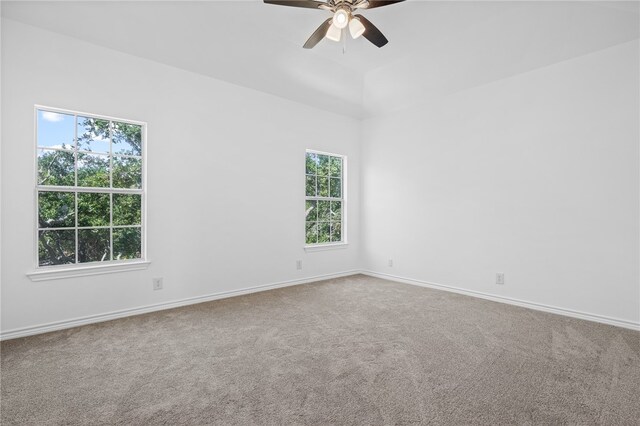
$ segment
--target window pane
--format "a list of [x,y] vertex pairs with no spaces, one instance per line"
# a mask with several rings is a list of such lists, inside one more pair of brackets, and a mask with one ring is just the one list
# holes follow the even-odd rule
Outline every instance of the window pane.
[[39,266],[57,265],[64,264],[71,264],[75,263],[75,230],[59,230],[55,231],[39,231],[38,255],[39,259]]
[[113,230],[113,252],[114,260],[134,259],[141,258],[141,228],[117,228]]
[[44,228],[52,228],[75,227],[75,194],[66,192],[38,192],[38,215],[39,227]]
[[317,229],[317,223],[315,222],[307,222],[306,225],[306,244],[313,244],[317,243],[318,232]]
[[43,149],[38,152],[38,185],[68,186],[75,186],[75,153],[67,151],[56,151]]
[[339,201],[331,201],[331,220],[334,221],[341,221],[342,215],[341,202]]
[[306,176],[306,196],[316,196],[316,177],[314,176]]
[[331,241],[334,242],[339,242],[342,240],[341,237],[341,223],[339,222],[332,222],[331,225]]
[[109,194],[103,193],[78,193],[78,226],[84,227],[91,226],[110,226],[110,199]]
[[305,209],[306,217],[306,221],[316,221],[317,219],[317,202],[315,201],[306,201],[306,211]]
[[328,197],[329,195],[329,178],[327,177],[318,177],[318,196],[323,197]]
[[337,178],[330,178],[330,196],[336,198],[341,198],[341,179]]
[[75,119],[74,115],[38,110],[37,121],[37,142],[38,146],[43,147],[60,148],[73,150],[75,146],[74,138],[75,134],[74,128],[75,124]]
[[85,187],[98,187],[109,188],[109,157],[105,155],[92,154],[78,153],[78,186]]
[[330,219],[330,202],[328,201],[318,201],[318,221],[329,221]]
[[109,121],[86,117],[78,116],[78,126],[77,131],[78,145],[78,149],[81,150],[103,153],[110,153],[109,132]]
[[329,176],[330,160],[328,155],[322,155],[318,154],[318,159],[317,174],[323,176]]
[[113,194],[113,225],[137,225],[141,224],[141,195],[131,194]]
[[80,263],[99,261],[106,261],[110,260],[110,233],[109,229],[82,229],[78,231],[78,258]]
[[314,153],[307,153],[306,156],[306,174],[313,175],[315,175],[317,172],[318,156]]
[[137,158],[114,156],[113,159],[113,188],[142,188],[142,160]]
[[330,175],[334,177],[342,177],[342,158],[340,157],[330,157]]
[[113,122],[113,131],[112,135],[113,147],[113,153],[117,154],[121,154],[141,156],[142,154],[142,127],[139,125],[115,122]]
[[318,243],[321,243],[330,242],[330,223],[328,222],[319,222],[318,225]]

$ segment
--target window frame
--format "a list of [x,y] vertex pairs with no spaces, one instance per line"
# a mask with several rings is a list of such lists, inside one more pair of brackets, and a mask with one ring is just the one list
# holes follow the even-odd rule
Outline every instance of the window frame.
[[[34,240],[33,253],[34,270],[26,274],[34,281],[63,278],[142,269],[146,269],[150,263],[147,258],[147,123],[140,121],[109,116],[35,104],[34,109],[34,147],[33,158],[34,162],[33,187],[34,212],[33,223]],[[141,184],[139,189],[131,188],[113,188],[113,162],[114,154],[111,139],[109,143],[109,174],[110,180],[108,188],[102,187],[79,187],[76,177],[78,167],[76,158],[74,162],[74,186],[40,185],[38,181],[39,166],[38,115],[40,111],[73,115],[75,120],[74,131],[77,132],[78,125],[78,117],[83,117],[141,126]],[[78,225],[77,208],[77,201],[75,205],[75,222],[72,228],[75,232],[75,249],[76,263],[70,264],[40,266],[39,261],[39,235],[42,230],[39,224],[39,196],[41,192],[51,192],[109,194],[110,202],[110,221],[109,226],[97,227],[83,227]],[[78,262],[78,230],[86,228],[110,229],[110,252],[113,252],[113,229],[139,227],[135,225],[113,226],[113,194],[135,194],[141,196],[140,239],[140,258],[132,259],[98,261],[82,263]],[[74,142],[74,155],[84,152],[77,147],[77,133],[75,133]],[[127,158],[136,158],[139,156],[125,156]],[[56,148],[46,149],[62,151]]]
[[[314,200],[341,201],[341,206],[342,210],[341,215],[341,242],[328,242],[309,244],[306,243],[306,216],[303,209],[303,231],[304,250],[308,252],[346,248],[348,245],[348,230],[347,221],[348,201],[347,192],[348,160],[347,155],[311,149],[306,149],[303,165],[303,177],[304,181],[303,190],[305,203],[310,200]],[[307,154],[315,154],[341,158],[342,162],[341,177],[341,198],[329,197],[320,197],[316,196],[312,197],[306,195],[306,160]]]

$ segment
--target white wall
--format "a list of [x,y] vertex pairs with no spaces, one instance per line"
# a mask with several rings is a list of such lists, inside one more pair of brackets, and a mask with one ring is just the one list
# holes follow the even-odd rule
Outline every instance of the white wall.
[[[632,42],[408,107],[401,111],[360,122],[279,98],[159,64],[2,19],[2,153],[1,332],[170,301],[360,268],[502,296],[639,323],[639,254],[638,41]],[[145,121],[149,124],[148,253],[152,263],[149,270],[45,282],[31,282],[24,273],[33,270],[34,177],[33,104],[40,104]],[[349,249],[311,253],[303,252],[303,158],[305,147],[349,155]],[[150,278],[164,276],[165,290],[152,292]],[[494,285],[497,271],[506,273],[506,286]],[[303,259],[304,271],[295,271],[296,259]]]
[[[1,329],[3,333],[25,327],[254,286],[356,269],[359,245],[359,122],[283,99],[110,50],[4,19],[2,25],[2,242]],[[33,104],[51,106],[148,122],[148,256],[152,263],[149,270],[34,283],[24,274],[33,270],[34,176]],[[304,253],[304,154],[306,147],[348,155],[349,243],[348,249],[310,253]],[[152,291],[152,277],[164,277],[164,291]],[[303,271],[296,271],[296,259],[303,260]],[[331,123],[331,134],[327,135],[327,123]]]
[[[400,112],[364,121],[363,142],[362,243],[366,269],[379,272],[638,323],[640,317],[639,266],[639,91],[638,40],[413,106]],[[506,286],[495,285],[495,272],[505,272]],[[386,266],[391,257],[395,266]],[[395,75],[405,75],[399,68]]]

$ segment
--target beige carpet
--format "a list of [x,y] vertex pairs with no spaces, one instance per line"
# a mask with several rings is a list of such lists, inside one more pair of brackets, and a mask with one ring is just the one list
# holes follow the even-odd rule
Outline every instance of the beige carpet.
[[640,333],[448,293],[361,276],[354,276],[207,303],[1,343],[1,419],[3,425],[68,424],[168,425],[393,424],[570,424],[637,425],[640,418]]

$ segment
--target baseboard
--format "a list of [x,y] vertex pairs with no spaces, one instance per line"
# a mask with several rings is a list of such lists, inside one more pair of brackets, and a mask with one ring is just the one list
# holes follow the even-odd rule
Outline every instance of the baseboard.
[[88,316],[34,326],[15,329],[0,333],[0,341],[18,338],[55,331],[122,318],[137,315],[221,299],[280,288],[315,282],[330,279],[359,274],[359,270],[353,270],[315,276],[299,279],[255,286],[237,290],[216,293],[173,301],[139,307],[135,308],[120,310],[102,314]]
[[237,290],[228,291],[128,309],[56,322],[10,330],[0,333],[0,341],[18,338],[55,331],[137,315],[205,302],[296,285],[311,283],[329,279],[361,274],[397,282],[429,288],[442,290],[532,309],[566,316],[640,331],[640,323],[541,304],[469,290],[447,285],[435,283],[378,272],[365,270],[351,270],[337,273],[314,276],[305,278],[255,286]]
[[383,273],[363,270],[359,273],[370,276],[397,282],[429,288],[447,291],[465,295],[532,309],[595,322],[621,327],[634,330],[640,331],[640,323],[631,321],[593,314],[526,301],[492,294],[464,289],[452,286],[435,283]]

